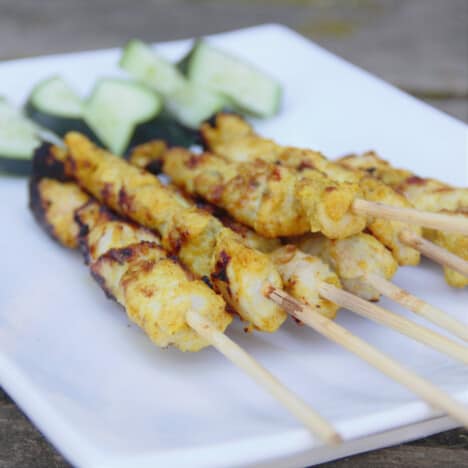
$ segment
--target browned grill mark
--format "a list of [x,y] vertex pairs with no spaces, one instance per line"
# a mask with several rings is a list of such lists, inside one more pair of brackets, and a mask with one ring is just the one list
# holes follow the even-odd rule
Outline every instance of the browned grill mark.
[[163,170],[163,161],[161,160],[154,160],[150,162],[146,165],[145,169],[149,172],[156,175],[160,174]]
[[49,200],[44,199],[40,189],[40,185],[41,179],[35,177],[30,180],[29,185],[29,207],[33,215],[36,220],[54,240],[58,241],[61,243],[57,236],[53,225],[48,222],[47,217],[47,212],[51,204]]
[[107,287],[106,284],[105,278],[101,275],[94,269],[94,265],[92,265],[91,268],[91,274],[93,278],[98,284],[104,292],[107,298],[116,301],[116,298]]
[[101,193],[101,197],[104,202],[104,203],[109,204],[111,201],[113,184],[108,182],[103,183],[103,187],[100,192]]
[[209,277],[205,275],[201,277],[201,279],[206,285],[212,289],[213,289],[213,286],[211,282]]
[[426,182],[426,180],[418,176],[414,175],[412,176],[411,176],[406,179],[406,183],[412,185],[424,185]]
[[127,213],[130,212],[133,204],[134,196],[129,195],[126,191],[124,187],[123,187],[119,190],[119,194],[118,198],[119,202],[119,206]]
[[171,250],[171,255],[177,255],[180,251],[183,246],[189,238],[189,233],[187,230],[183,230],[179,228],[180,229],[176,229],[176,231],[173,236],[172,232],[170,233],[169,242]]
[[192,153],[186,162],[185,166],[191,169],[195,169],[198,165],[200,161],[200,157]]
[[216,263],[214,271],[210,277],[214,280],[219,280],[229,284],[229,280],[227,274],[227,267],[231,258],[225,251],[221,251],[219,258]]
[[281,172],[279,167],[277,166],[275,166],[272,172],[272,179],[276,181],[280,181],[282,177],[281,176]]
[[61,181],[65,181],[69,180],[66,174],[65,166],[64,162],[58,159],[55,153],[57,150],[51,143],[44,143],[34,151],[32,172],[36,178],[41,178],[46,177],[55,179]]
[[308,161],[302,161],[299,165],[298,164],[297,171],[301,172],[305,170],[306,169],[315,169],[315,165],[312,162]]

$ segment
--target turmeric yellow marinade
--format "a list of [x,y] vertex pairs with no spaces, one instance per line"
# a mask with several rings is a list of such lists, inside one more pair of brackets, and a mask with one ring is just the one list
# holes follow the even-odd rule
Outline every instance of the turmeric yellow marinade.
[[[388,162],[382,159],[375,152],[369,152],[362,155],[350,155],[339,160],[340,164],[347,168],[356,169],[363,171],[390,186],[396,191],[401,193],[410,200],[413,205],[418,209],[436,212],[442,212],[446,211],[468,216],[468,188],[453,187],[443,182],[430,178],[422,178],[407,170],[392,167]],[[426,238],[468,261],[468,237],[460,234],[448,233],[424,228],[423,233]],[[446,281],[453,287],[463,287],[468,286],[468,278],[449,268],[444,268]]]
[[[369,234],[360,233],[341,240],[331,240],[320,234],[308,234],[295,238],[289,238],[287,242],[295,244],[283,247],[280,239],[265,238],[246,226],[235,221],[222,210],[201,199],[192,199],[186,194],[175,188],[170,188],[188,203],[195,203],[204,210],[208,210],[221,220],[223,224],[238,233],[247,245],[262,252],[270,254],[281,274],[286,290],[294,283],[297,291],[301,283],[301,299],[332,318],[336,311],[329,306],[317,303],[318,289],[318,281],[323,280],[325,271],[335,271],[345,289],[367,300],[377,301],[380,296],[379,292],[361,280],[371,272],[389,280],[396,272],[398,265],[392,255],[379,241]],[[157,173],[161,168],[160,163],[167,148],[161,141],[155,140],[134,148],[130,156],[130,162],[137,166]],[[292,271],[301,272],[298,278],[287,274]],[[323,261],[329,268],[323,269]],[[295,295],[293,290],[288,290],[291,294]]]
[[267,237],[299,235],[309,232],[321,232],[332,238],[344,238],[361,231],[365,227],[366,219],[352,214],[350,210],[353,202],[360,192],[358,184],[348,183],[338,184],[317,171],[310,174],[307,179],[299,177],[294,170],[259,160],[243,163],[235,163],[221,159],[213,154],[207,153],[196,155],[183,148],[171,148],[164,154],[163,171],[171,177],[172,181],[190,194],[199,195],[216,205],[223,208],[238,221],[251,227],[259,233]]
[[148,230],[131,223],[117,219],[73,183],[64,183],[52,179],[44,178],[39,180],[33,179],[31,186],[31,207],[36,217],[52,236],[65,246],[73,248],[80,244],[93,275],[109,297],[113,298],[125,308],[130,319],[143,329],[153,342],[162,347],[173,345],[183,351],[197,351],[209,344],[186,323],[187,312],[193,310],[208,318],[220,331],[224,331],[233,318],[227,313],[224,300],[201,281],[195,279],[173,259],[169,258],[159,244],[159,238]]
[[177,255],[183,264],[198,277],[206,278],[240,316],[259,330],[273,332],[283,323],[287,316],[284,310],[265,297],[264,293],[268,285],[278,288],[282,287],[281,277],[271,259],[261,253],[246,246],[238,235],[224,226],[215,217],[192,206],[186,206],[173,192],[162,185],[156,177],[97,147],[81,134],[69,133],[65,139],[68,152],[63,157],[67,174],[101,202],[120,214],[160,233],[163,248],[172,255]]
[[[68,169],[68,173],[99,195],[98,188],[102,186],[107,198],[110,189],[109,178],[117,181],[114,187],[126,187],[126,192],[135,187],[144,187],[150,195],[146,198],[141,197],[141,192],[136,189],[133,193],[134,200],[130,203],[124,201],[128,194],[123,195],[121,189],[117,201],[106,198],[109,205],[129,217],[136,219],[136,210],[140,208],[139,219],[155,227],[153,214],[159,210],[161,199],[165,198],[172,205],[172,222],[189,234],[195,232],[191,223],[193,219],[201,219],[215,226],[214,239],[210,238],[202,231],[192,241],[190,235],[184,235],[181,242],[177,242],[179,257],[184,247],[188,250],[185,259],[190,259],[190,241],[197,247],[197,264],[209,264],[205,257],[212,256],[213,271],[206,270],[204,273],[233,306],[233,294],[240,296],[238,301],[245,309],[246,313],[240,315],[261,330],[274,331],[286,317],[284,311],[265,299],[264,294],[266,285],[282,288],[281,275],[285,280],[285,289],[324,315],[331,317],[335,317],[338,306],[318,297],[319,280],[340,286],[339,278],[325,265],[315,259],[291,255],[291,250],[285,255],[278,255],[274,259],[255,249],[248,247],[243,236],[227,227],[207,212],[197,209],[173,188],[162,186],[155,177],[131,166],[120,159],[100,151],[86,139],[77,135],[78,141],[87,143],[85,151],[86,156],[76,156],[75,142],[67,140],[69,153],[64,159],[67,166],[75,166]],[[208,249],[199,249],[198,245],[209,245],[213,240],[215,244],[214,253]],[[76,170],[77,160],[85,166],[86,175]],[[162,241],[168,238],[174,239],[174,230],[169,229]],[[312,264],[314,268],[302,268],[306,263]],[[125,176],[116,176],[119,168]],[[139,180],[145,180],[146,184],[137,185]],[[194,271],[192,262],[192,271],[199,276],[201,271]],[[274,242],[265,240],[265,244]],[[147,217],[143,217],[141,213],[145,213]],[[188,218],[187,213],[193,216]]]
[[[230,114],[219,114],[214,125],[206,123],[202,127],[201,132],[207,148],[228,161],[242,163],[249,161],[263,160],[275,165],[293,170],[304,180],[308,181],[317,177],[317,173],[322,173],[339,186],[346,184],[359,187],[362,191],[355,195],[374,202],[379,202],[394,206],[407,208],[412,206],[405,197],[398,193],[388,186],[363,172],[349,169],[329,161],[319,152],[312,150],[280,146],[271,140],[258,136],[249,124],[240,117]],[[391,250],[400,265],[416,265],[420,259],[419,252],[407,246],[400,240],[399,236],[402,230],[409,230],[418,234],[422,233],[420,228],[389,220],[369,218],[367,222],[367,227],[375,237]],[[331,236],[322,231],[328,238],[340,238],[349,236]],[[303,182],[304,186],[309,186],[310,182]]]

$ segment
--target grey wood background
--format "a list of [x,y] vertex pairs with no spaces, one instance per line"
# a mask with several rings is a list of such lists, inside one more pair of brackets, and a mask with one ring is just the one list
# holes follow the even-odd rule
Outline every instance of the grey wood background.
[[[143,0],[136,2],[125,0],[13,0],[0,0],[0,60],[43,54],[120,46],[129,38],[136,37],[151,41],[168,40],[206,34],[268,22],[278,22],[288,25],[332,51],[461,120],[468,122],[468,0],[250,0]],[[329,463],[322,466],[327,468],[392,467],[408,467],[455,468],[468,467],[468,431],[455,430],[422,440]],[[66,467],[67,463],[33,426],[5,393],[0,388],[0,468],[27,467]]]

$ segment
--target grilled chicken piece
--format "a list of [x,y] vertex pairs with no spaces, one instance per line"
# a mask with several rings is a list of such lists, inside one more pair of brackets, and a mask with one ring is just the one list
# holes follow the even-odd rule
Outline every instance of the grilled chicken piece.
[[[250,247],[264,253],[269,253],[281,275],[286,291],[295,297],[329,318],[335,318],[338,306],[324,299],[319,295],[318,288],[319,283],[325,281],[341,287],[338,278],[319,258],[304,254],[292,245],[283,248],[279,239],[265,238],[246,226],[235,221],[219,208],[203,200],[191,199],[186,194],[181,194],[188,203],[192,203],[216,216],[225,226],[230,228],[242,237],[244,243]],[[145,144],[140,157],[138,146],[133,150],[136,157],[130,159],[133,164],[139,164],[151,172],[158,169],[151,165],[153,158],[150,148],[151,144]],[[158,145],[155,145],[155,156],[159,159]]]
[[377,301],[381,294],[365,282],[364,276],[370,272],[387,279],[391,279],[397,270],[398,265],[390,252],[374,237],[365,233],[361,233],[342,240],[331,240],[319,235],[308,235],[290,240],[300,249],[308,254],[318,256],[330,266],[338,275],[345,289],[352,293],[357,295],[366,300]]
[[159,237],[149,230],[129,222],[123,222],[117,219],[112,215],[97,202],[92,200],[75,211],[75,220],[80,226],[80,242],[83,254],[87,263],[93,263],[100,257],[111,249],[119,249],[134,244],[138,244],[146,241],[160,246],[160,241]]
[[[72,246],[69,239],[81,232],[80,240],[90,265],[93,276],[108,295],[124,306],[130,319],[140,326],[157,345],[163,347],[173,345],[183,351],[197,351],[209,344],[186,324],[186,315],[189,310],[193,310],[210,319],[223,332],[233,318],[225,311],[225,302],[201,281],[195,280],[173,259],[168,257],[159,245],[157,236],[146,229],[117,219],[92,200],[73,183],[62,183],[48,178],[31,182],[31,200],[36,199],[31,205],[36,218],[48,220],[47,230],[57,240],[70,248],[79,245],[76,239]],[[60,212],[59,218],[50,214]]]
[[341,158],[336,162],[341,165],[341,166],[352,170],[358,170],[365,171],[370,176],[375,177],[391,187],[396,188],[401,183],[413,175],[410,171],[394,168],[386,161],[377,156],[376,152],[370,151],[358,156],[354,154],[348,155]]
[[52,179],[43,178],[39,179],[33,178],[30,182],[30,197],[29,202],[31,210],[39,224],[43,226],[50,236],[65,246],[70,248],[74,248],[78,247],[78,241],[79,227],[74,220],[74,212],[91,198],[74,183],[62,183]]
[[[372,234],[390,250],[400,265],[417,265],[420,261],[420,253],[416,250],[408,246],[400,240],[400,236],[403,231],[410,231],[418,235],[422,235],[422,229],[417,226],[405,224],[397,221],[392,221],[379,218],[371,218],[367,227]],[[371,177],[363,177],[360,183],[365,195],[365,199],[371,201],[378,202],[392,206],[407,208],[411,208],[412,206],[405,197],[395,191],[389,186]]]
[[281,278],[273,263],[268,257],[245,246],[241,238],[210,214],[195,207],[186,207],[181,199],[170,189],[163,186],[155,176],[133,166],[123,160],[97,148],[85,137],[76,133],[69,133],[65,139],[69,152],[65,162],[66,173],[97,198],[118,213],[160,233],[162,246],[172,255],[177,255],[193,274],[211,281],[216,289],[244,320],[251,322],[254,327],[264,331],[273,332],[283,323],[287,315],[281,308],[265,297],[264,292],[268,284],[278,288],[282,287]]
[[[354,168],[344,167],[328,160],[320,153],[312,150],[280,146],[271,141],[258,136],[249,124],[240,117],[229,114],[218,114],[214,126],[207,123],[202,126],[202,135],[206,146],[217,154],[230,161],[252,161],[259,159],[295,170],[300,174],[303,179],[316,179],[318,170],[324,174],[336,184],[351,189],[359,186],[362,192],[355,192],[354,197],[360,196],[370,201],[379,202],[398,207],[412,207],[406,198],[385,185],[368,176],[366,172],[359,171]],[[419,252],[405,245],[400,239],[400,233],[404,230],[409,230],[421,235],[421,228],[397,222],[380,219],[369,219],[367,227],[382,243],[391,250],[400,265],[417,265],[420,260]],[[323,229],[324,234],[331,238],[341,238],[345,237],[331,236]],[[343,224],[352,219],[348,215],[347,219],[343,219]],[[304,206],[308,208],[310,201],[307,201]],[[336,203],[334,199],[330,199],[330,204]],[[306,181],[305,187],[309,186]]]
[[150,338],[159,346],[164,347],[173,345],[184,351],[197,351],[206,346],[207,342],[186,323],[186,315],[189,310],[194,310],[215,323],[219,330],[224,331],[233,318],[226,312],[224,301],[201,281],[192,279],[183,268],[173,259],[168,258],[162,248],[156,244],[144,241],[123,248],[112,249],[98,259],[91,267],[93,275],[107,290],[113,296],[126,308],[128,316],[138,325],[143,328]]
[[362,230],[365,224],[365,219],[350,214],[350,208],[359,188],[350,184],[342,185],[335,183],[316,171],[314,175],[306,178],[299,178],[295,172],[287,168],[275,165],[259,160],[239,164],[226,161],[209,153],[195,155],[182,148],[172,148],[164,154],[163,172],[172,178],[174,183],[192,195],[198,195],[223,208],[238,221],[251,227],[265,237],[274,237],[300,234],[311,231],[322,231],[326,236],[342,238]]
[[301,251],[295,245],[286,245],[274,251],[271,256],[282,276],[284,283],[285,290],[296,298],[313,308],[319,313],[331,319],[335,318],[339,306],[321,297],[319,293],[319,287],[320,283],[329,283],[341,289],[340,278],[322,261],[316,256],[309,255]]
[[367,172],[371,176],[384,182],[405,196],[418,209],[436,212],[446,210],[456,212],[468,211],[468,188],[457,188],[432,178],[422,178],[406,170],[394,168],[386,161],[382,159],[374,152],[369,152],[362,155],[351,155],[343,157],[339,161],[342,166]]
[[[279,239],[271,239],[263,237],[248,227],[235,221],[221,209],[203,200],[193,199],[181,192],[180,194],[187,203],[191,203],[213,214],[225,225],[240,235],[246,245],[252,248],[269,254],[281,275],[286,290],[296,298],[306,303],[320,313],[330,318],[335,318],[338,307],[320,297],[318,285],[323,281],[331,283],[341,288],[339,279],[321,259],[305,254],[292,245],[283,248]],[[154,152],[150,151],[153,146],[151,143],[142,145],[141,150],[137,146],[130,160],[135,164],[139,164],[151,172],[160,169],[151,163],[156,159],[161,160],[161,153],[157,144],[154,145]]]
[[[425,237],[429,240],[468,261],[468,236],[464,236],[460,234],[450,233],[426,229],[428,230],[424,230]],[[444,267],[444,275],[447,282],[450,286],[461,288],[468,286],[468,277],[465,276],[449,268]],[[464,214],[464,212],[460,212],[459,214]]]
[[[394,168],[386,161],[382,159],[374,152],[369,152],[360,156],[356,155],[350,155],[340,159],[340,164],[346,167],[361,170],[384,182],[402,194],[418,209],[436,212],[450,212],[468,216],[468,188],[456,188],[437,180],[428,178],[420,178],[407,170]],[[468,261],[468,237],[460,234],[446,233],[428,229],[423,229],[423,235],[428,239],[464,259]],[[444,266],[445,277],[448,284],[455,287],[463,287],[468,286],[468,278]]]
[[156,175],[160,173],[162,169],[162,156],[167,150],[167,144],[162,140],[153,140],[133,147],[128,160],[132,165],[148,171]]
[[[321,231],[331,238],[341,238],[362,230],[365,225],[365,219],[350,213],[350,205],[359,193],[358,185],[347,181],[338,185],[315,170],[307,172],[307,176],[300,179],[288,169],[275,165],[267,164],[259,160],[245,164],[235,165],[220,160],[207,152],[198,157],[181,148],[175,148],[164,153],[162,144],[157,140],[135,148],[130,158],[131,163],[155,173],[162,171],[169,175],[178,186],[193,195],[202,196],[212,203],[225,209],[239,221],[252,227],[263,236],[270,237],[286,236],[311,231]],[[279,219],[271,216],[271,212],[280,213]]]

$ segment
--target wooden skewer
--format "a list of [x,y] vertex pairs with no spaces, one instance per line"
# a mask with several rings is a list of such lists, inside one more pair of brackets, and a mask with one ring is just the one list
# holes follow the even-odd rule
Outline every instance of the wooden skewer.
[[444,329],[468,342],[468,326],[456,319],[451,317],[447,314],[391,282],[380,276],[372,273],[368,273],[363,278],[364,282],[370,285],[382,294]]
[[407,224],[411,224],[448,232],[460,233],[468,236],[468,218],[464,216],[454,214],[436,213],[424,211],[413,208],[396,207],[377,202],[373,202],[362,199],[356,199],[352,204],[353,211],[357,214],[370,216],[397,221]]
[[330,423],[325,420],[308,405],[280,383],[277,379],[238,345],[223,333],[216,329],[211,321],[192,310],[187,313],[186,319],[189,325],[234,364],[243,370],[255,381],[262,386],[279,401],[298,419],[310,430],[327,443],[335,445],[341,443],[342,439]]
[[373,303],[367,301],[361,298],[330,284],[322,282],[318,289],[321,296],[359,315],[391,328],[415,340],[425,344],[468,365],[468,348],[445,337],[427,328],[417,324],[403,317],[389,311]]
[[404,367],[361,339],[352,334],[343,327],[316,312],[311,308],[299,302],[283,291],[273,287],[269,287],[266,292],[267,297],[283,307],[290,314],[319,333],[355,354],[371,365],[399,383],[405,386],[419,396],[433,407],[443,410],[455,420],[468,427],[468,409],[432,384]]
[[417,250],[427,257],[438,263],[448,267],[463,275],[468,277],[468,262],[460,257],[439,246],[410,231],[406,230],[400,233],[400,238],[404,243]]

